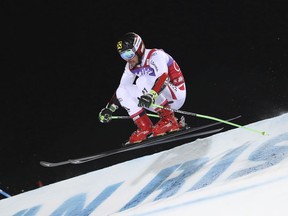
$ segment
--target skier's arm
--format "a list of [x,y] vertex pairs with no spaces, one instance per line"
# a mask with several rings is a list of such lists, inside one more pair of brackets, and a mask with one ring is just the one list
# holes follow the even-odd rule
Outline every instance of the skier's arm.
[[145,107],[149,108],[155,101],[155,100],[161,92],[165,87],[165,85],[164,84],[168,77],[168,69],[167,62],[169,59],[167,55],[162,51],[156,51],[156,52],[152,54],[150,61],[150,65],[154,70],[157,78],[156,79],[153,86],[149,92],[148,94],[142,95],[139,99],[138,97],[139,101],[138,106]]
[[158,95],[165,87],[165,85],[164,84],[168,77],[168,68],[167,64],[169,60],[169,58],[165,52],[161,50],[158,50],[152,54],[150,61],[150,65],[154,70],[157,78],[156,79],[152,88],[151,87],[151,92],[155,92]]
[[108,103],[107,104],[105,108],[101,109],[98,116],[101,123],[107,123],[111,121],[112,119],[112,114],[118,109],[120,105],[119,101],[116,96],[116,93],[114,93],[112,97]]
[[153,91],[159,95],[159,94],[165,87],[165,85],[164,84],[168,77],[168,73],[166,73],[164,72],[161,76],[157,78],[152,88],[151,87],[151,91]]
[[[111,121],[112,119],[112,115],[121,105],[117,97],[116,92],[115,92],[108,103],[107,102],[106,107],[101,110],[99,114],[99,118],[100,122],[105,123],[107,123]],[[127,67],[125,67],[125,70],[121,78],[119,86],[123,85],[132,84],[135,78],[135,74],[134,76],[129,70],[128,72]]]

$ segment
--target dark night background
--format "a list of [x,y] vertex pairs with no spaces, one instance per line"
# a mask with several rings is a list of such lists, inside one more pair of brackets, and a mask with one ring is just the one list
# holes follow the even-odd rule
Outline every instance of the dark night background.
[[[147,48],[162,48],[176,59],[185,75],[187,86],[187,100],[182,110],[193,112],[225,119],[241,114],[242,118],[238,119],[236,123],[243,125],[279,115],[288,111],[288,92],[287,88],[288,78],[288,34],[288,7],[286,1],[205,1],[161,1],[125,2],[93,1],[20,1],[1,1],[1,48],[0,52],[1,92],[0,188],[12,196],[39,187],[38,180],[46,185],[89,172],[135,157],[137,153],[133,155],[119,155],[80,165],[69,165],[57,168],[47,168],[40,166],[39,160],[56,161],[86,156],[119,147],[130,135],[136,127],[131,120],[115,120],[108,124],[101,124],[98,120],[98,113],[110,99],[118,84],[124,68],[125,63],[116,52],[116,44],[118,37],[129,31],[133,31],[141,35]],[[205,124],[208,120],[185,117],[191,126]],[[126,115],[124,110],[119,110],[117,114]]]

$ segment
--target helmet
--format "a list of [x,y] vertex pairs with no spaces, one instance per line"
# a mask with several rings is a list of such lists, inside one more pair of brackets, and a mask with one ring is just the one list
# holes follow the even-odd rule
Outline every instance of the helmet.
[[121,39],[117,42],[117,49],[119,53],[124,60],[127,60],[132,59],[135,55],[136,54],[140,59],[143,55],[145,50],[145,46],[143,42],[141,37],[137,34],[133,32],[129,32],[125,34],[124,34]]

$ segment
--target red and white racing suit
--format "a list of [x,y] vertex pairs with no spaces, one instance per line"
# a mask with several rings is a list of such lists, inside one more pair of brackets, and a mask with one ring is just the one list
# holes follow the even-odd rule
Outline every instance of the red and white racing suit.
[[[159,94],[154,103],[162,106],[168,102],[170,103],[170,107],[174,109],[180,109],[184,104],[186,97],[186,87],[184,78],[180,68],[175,60],[167,53],[160,49],[146,49],[142,58],[141,64],[139,64],[132,69],[127,61],[127,63],[119,85],[116,91],[116,96],[122,107],[126,109],[131,118],[135,117],[143,111],[143,107],[138,107],[138,98],[145,93],[148,93],[152,89]],[[151,106],[148,110],[156,113],[157,108]]]

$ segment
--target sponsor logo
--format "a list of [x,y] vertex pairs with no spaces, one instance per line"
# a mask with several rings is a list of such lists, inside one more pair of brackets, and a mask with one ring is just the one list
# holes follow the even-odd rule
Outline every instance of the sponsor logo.
[[153,68],[149,67],[140,67],[142,68],[137,68],[131,71],[132,73],[138,76],[148,75],[151,76],[155,76],[155,72]]
[[[213,184],[221,177],[227,182],[275,166],[288,158],[288,134],[287,132],[271,138],[262,143],[255,141],[251,141],[240,146],[231,149],[217,159],[206,156],[199,157],[169,166],[167,166],[157,172],[151,172],[147,181],[143,181],[142,185],[131,199],[126,201],[122,207],[118,212],[130,209],[139,205],[149,199],[155,201],[166,199],[179,193],[195,191]],[[92,215],[96,215],[97,208],[105,203],[111,202],[115,199],[117,190],[122,187],[125,187],[125,179],[103,187],[101,192],[90,198],[86,193],[80,193],[67,198],[57,205],[50,215]],[[27,215],[39,216],[43,214],[38,213],[45,204],[32,206],[29,208],[23,209],[12,215]],[[235,162],[241,163],[244,159],[248,161],[237,169],[232,167]],[[195,178],[196,174],[202,172],[200,177]],[[132,187],[129,182],[129,189]],[[250,187],[255,187],[253,183]],[[50,205],[46,204],[51,208]]]
[[158,68],[153,60],[150,60],[149,63],[151,65],[155,68],[156,71],[158,71]]
[[122,41],[119,41],[117,44],[117,50],[119,51],[123,48]]

